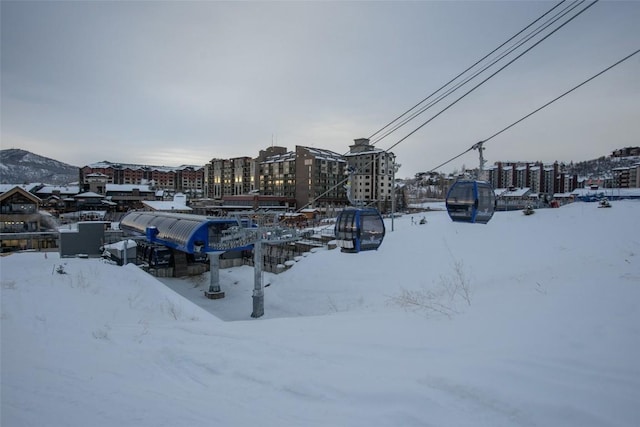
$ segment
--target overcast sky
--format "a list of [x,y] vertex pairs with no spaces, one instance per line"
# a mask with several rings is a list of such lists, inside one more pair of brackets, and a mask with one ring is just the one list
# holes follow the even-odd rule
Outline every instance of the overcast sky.
[[[80,2],[13,2],[1,1],[1,122],[2,149],[21,148],[77,166],[104,160],[157,165],[205,164],[213,158],[252,156],[272,144],[294,149],[296,145],[314,146],[345,154],[355,138],[368,137],[554,6],[555,2],[478,1],[370,2]],[[640,47],[640,1],[601,1],[392,150],[402,165],[398,176],[407,177],[434,167],[508,125]],[[485,156],[490,163],[501,160],[581,161],[606,155],[616,148],[640,144],[640,58],[639,54],[486,144]],[[376,145],[385,150],[448,104],[430,110]],[[441,170],[477,165],[477,152],[470,152]]]

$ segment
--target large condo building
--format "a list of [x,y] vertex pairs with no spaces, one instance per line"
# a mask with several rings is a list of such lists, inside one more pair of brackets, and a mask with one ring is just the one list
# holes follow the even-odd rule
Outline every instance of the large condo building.
[[354,203],[358,204],[375,206],[382,212],[390,212],[392,199],[394,193],[393,189],[396,164],[394,154],[374,147],[370,143],[369,139],[362,138],[354,140],[354,144],[350,146],[350,152],[345,156],[351,175],[351,197]]
[[345,159],[339,154],[328,150],[297,145],[295,151],[287,151],[280,147],[273,147],[269,150],[261,151],[257,161],[259,188],[261,194],[293,198],[296,200],[296,208],[300,209],[305,207],[320,208],[341,207],[348,203],[344,186],[346,163]]
[[541,163],[514,163],[498,162],[492,167],[487,169],[489,180],[494,188],[529,188],[535,193],[553,194],[558,193],[570,192],[577,188],[578,184],[578,180],[576,175],[570,175],[563,171],[557,162],[551,165],[545,165]]
[[255,189],[255,161],[249,157],[239,157],[230,159],[212,159],[205,167],[205,175],[206,189],[205,196],[209,198],[219,199],[225,196],[247,194]]
[[[345,207],[350,203],[346,188],[347,181],[352,181],[351,192],[352,199],[356,204],[373,205],[385,213],[391,210],[395,161],[394,154],[373,147],[367,139],[357,139],[346,156],[326,149],[297,145],[293,151],[288,151],[286,147],[272,146],[260,151],[256,158],[242,157],[227,159],[213,158],[204,166],[159,167],[106,162],[95,163],[80,168],[80,182],[84,186],[83,191],[98,187],[92,184],[92,176],[100,176],[100,187],[103,191],[107,184],[148,185],[153,188],[190,194],[190,199],[203,198],[235,202],[234,197],[258,194],[262,197],[275,197],[286,202],[286,206],[297,209],[308,208],[327,210]],[[350,177],[348,171],[353,171]]]
[[82,167],[79,171],[79,183],[84,186],[89,175],[100,174],[106,176],[106,184],[152,185],[152,187],[173,192],[184,192],[196,197],[204,194],[204,167],[185,165],[176,167],[138,165],[103,161]]

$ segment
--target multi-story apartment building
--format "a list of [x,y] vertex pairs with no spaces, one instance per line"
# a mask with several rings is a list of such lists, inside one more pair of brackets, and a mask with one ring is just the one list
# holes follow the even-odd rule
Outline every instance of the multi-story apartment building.
[[540,165],[535,166],[529,166],[529,184],[530,182],[529,188],[531,188],[532,192],[537,193],[541,193],[543,187],[542,183],[543,167],[544,166]]
[[96,174],[106,175],[108,184],[143,185],[151,185],[156,188],[167,190],[171,192],[181,192],[195,196],[201,196],[204,191],[204,167],[185,165],[177,167],[154,166],[113,163],[106,161],[83,166],[79,170],[79,182],[85,184],[87,175]]
[[613,179],[613,184],[614,188],[629,188],[630,180],[630,167],[620,167],[612,169]]
[[578,185],[578,180],[576,175],[569,175],[561,171],[560,165],[556,162],[551,165],[545,165],[541,163],[508,163],[498,162],[492,167],[488,168],[489,181],[494,188],[509,188],[513,187],[522,188],[530,188],[532,192],[537,193],[553,194],[573,191]]
[[204,167],[196,166],[182,166],[175,169],[177,186],[176,191],[201,197],[204,193]]
[[362,138],[354,140],[354,144],[350,146],[350,152],[345,156],[351,173],[351,196],[355,204],[375,205],[382,212],[390,212],[392,208],[393,189],[396,164],[395,163],[395,154],[373,147],[370,143],[369,139]]
[[249,157],[239,157],[230,159],[212,159],[205,167],[205,178],[206,184],[205,196],[209,198],[220,199],[226,196],[247,194],[255,189],[255,161]]
[[514,186],[518,188],[522,188],[529,187],[528,182],[529,175],[528,172],[528,166],[515,166]]
[[295,151],[283,152],[282,147],[273,147],[269,150],[262,151],[256,161],[260,162],[256,166],[259,171],[258,177],[260,194],[292,198],[296,200],[296,208],[310,207],[324,209],[331,207],[343,206],[348,203],[344,186],[345,172],[347,161],[339,154],[328,150],[297,145]]
[[296,171],[296,153],[292,151],[281,154],[276,154],[268,157],[259,163],[259,172],[260,194],[285,197],[295,199]]
[[552,194],[557,193],[557,178],[558,176],[556,168],[549,166],[545,166],[541,169],[543,170],[542,179],[542,189],[541,193]]
[[626,147],[621,149],[615,150],[612,152],[611,157],[629,157],[640,156],[640,147],[635,146],[637,147]]
[[516,165],[512,165],[509,167],[503,168],[502,171],[501,182],[505,183],[504,184],[504,188],[514,187],[515,177],[514,170],[516,167]]
[[637,164],[636,164],[630,168],[630,187],[635,188],[640,188],[640,163],[639,163]]
[[301,146],[296,146],[295,194],[298,210],[304,207],[325,209],[330,207],[343,206],[348,202],[344,181],[347,162],[342,155],[328,150]]

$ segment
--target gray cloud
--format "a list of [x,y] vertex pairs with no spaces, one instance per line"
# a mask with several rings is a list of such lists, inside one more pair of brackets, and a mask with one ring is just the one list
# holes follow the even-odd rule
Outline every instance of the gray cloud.
[[[296,144],[313,145],[345,153],[354,138],[365,138],[551,7],[547,2],[21,2],[2,2],[2,145],[23,148],[77,165],[103,160],[172,164],[205,163],[213,157],[253,156],[273,141],[292,149]],[[394,149],[402,165],[401,176],[429,169],[496,131],[638,48],[640,12],[639,2],[601,2],[501,74]],[[639,60],[632,60],[488,144],[488,159],[581,160],[605,154],[617,147],[638,144],[640,103]],[[379,144],[386,149],[407,132],[396,133]],[[475,163],[474,155],[451,167]]]

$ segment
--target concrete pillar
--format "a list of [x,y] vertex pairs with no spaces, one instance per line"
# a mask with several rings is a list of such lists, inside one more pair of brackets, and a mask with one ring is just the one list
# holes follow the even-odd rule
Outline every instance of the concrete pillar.
[[210,252],[208,253],[210,265],[210,283],[208,291],[205,291],[205,296],[210,299],[217,299],[224,298],[225,294],[221,290],[220,286],[219,263],[219,256],[224,252]]
[[263,258],[262,249],[262,244],[260,232],[258,234],[258,239],[254,245],[254,288],[252,297],[253,299],[253,309],[251,317],[256,318],[260,317],[264,315],[264,290],[262,284]]

